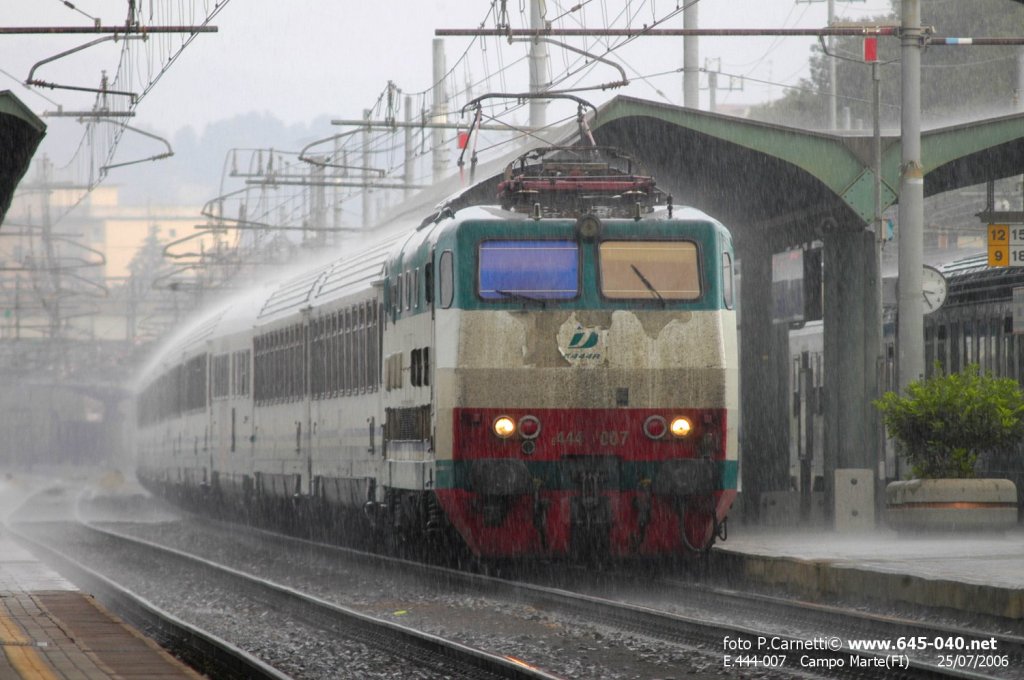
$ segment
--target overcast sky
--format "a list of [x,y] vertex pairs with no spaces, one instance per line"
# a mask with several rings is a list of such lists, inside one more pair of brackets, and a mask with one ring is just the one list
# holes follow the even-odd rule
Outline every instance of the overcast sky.
[[[373,2],[330,0],[232,0],[214,21],[219,33],[199,36],[138,106],[136,124],[169,133],[189,124],[200,131],[206,123],[250,111],[269,112],[287,123],[307,122],[320,115],[353,119],[372,106],[390,79],[406,93],[423,92],[431,86],[431,44],[434,28],[494,27],[487,0],[377,0]],[[725,74],[746,75],[743,91],[725,89],[740,82],[720,77],[719,104],[763,102],[781,96],[783,85],[793,85],[807,75],[806,65],[813,39],[781,38],[701,38],[701,63],[708,59]],[[702,28],[758,27],[765,28],[821,27],[827,20],[826,0],[701,0],[699,7]],[[645,38],[609,56],[623,65],[632,83],[626,94],[679,104],[682,98],[681,73],[641,79],[682,66],[682,38]],[[478,83],[475,94],[504,87],[515,92],[525,88],[528,67],[520,60],[526,47],[492,39],[484,53],[467,38],[446,38],[446,51],[449,68],[466,52],[466,57],[452,76],[459,85],[491,76],[489,83]],[[0,37],[0,87],[12,90],[37,113],[55,108],[51,102],[19,85],[34,63],[95,38],[91,36],[32,35]],[[126,14],[126,0],[75,0],[76,12],[57,0],[3,0],[3,25],[89,25],[84,13],[101,19],[104,25],[122,23]],[[109,42],[40,68],[36,77],[57,82],[95,85],[101,69],[115,70],[119,46]],[[673,12],[678,2],[591,0],[580,11],[589,27],[599,27],[626,6],[636,12],[635,26]],[[887,1],[835,2],[836,16],[851,19],[888,10]],[[42,95],[69,108],[89,108],[93,97],[60,90],[41,90]],[[577,84],[598,84],[619,78],[611,67],[596,67]],[[576,55],[551,47],[551,70],[556,75],[571,64]],[[523,26],[519,0],[507,1],[512,27]],[[559,3],[548,0],[548,17],[563,14],[576,0]],[[145,13],[167,0],[137,0]],[[612,92],[580,93],[596,103],[608,98]],[[214,5],[213,0],[173,0],[175,4]],[[682,13],[661,26],[682,28]],[[701,90],[705,108],[708,93]],[[504,80],[497,72],[505,65]]]

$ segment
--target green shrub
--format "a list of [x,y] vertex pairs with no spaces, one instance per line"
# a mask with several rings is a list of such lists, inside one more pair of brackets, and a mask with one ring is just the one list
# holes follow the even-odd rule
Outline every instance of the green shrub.
[[1013,446],[1024,436],[1024,396],[1015,380],[981,374],[977,365],[968,366],[963,372],[944,375],[936,364],[934,377],[908,384],[905,397],[890,391],[874,403],[881,413],[889,435],[897,442],[898,450],[905,455],[915,476],[922,478],[974,478],[974,470],[979,454]]

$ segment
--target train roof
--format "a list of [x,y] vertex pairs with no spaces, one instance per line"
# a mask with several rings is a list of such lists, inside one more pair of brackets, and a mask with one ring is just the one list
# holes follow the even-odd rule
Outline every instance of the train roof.
[[[656,190],[653,178],[636,172],[633,159],[597,148],[553,147],[552,154],[538,148],[518,156],[501,172],[468,187],[449,193],[430,211],[419,202],[417,210],[408,209],[341,245],[347,252],[330,254],[326,260],[297,264],[271,282],[254,283],[251,287],[203,314],[163,344],[141,375],[143,380],[154,371],[206,349],[211,339],[251,333],[254,328],[270,326],[302,309],[371,290],[373,283],[383,277],[387,260],[405,249],[417,249],[441,230],[467,220],[530,220],[539,215],[541,200],[546,206],[540,216],[574,219],[581,210],[589,212],[592,205],[612,206],[598,217],[605,219],[627,219],[634,213],[644,219],[694,221],[712,224],[722,232],[723,225],[697,209],[657,204],[665,196]],[[625,170],[615,169],[603,159],[626,163]],[[577,172],[576,165],[586,166]]]
[[937,267],[946,278],[949,292],[946,302],[947,306],[956,306],[1008,300],[1012,297],[1014,287],[1024,286],[1024,267],[989,267],[987,252],[956,259]]
[[986,252],[967,256],[941,264],[936,267],[947,279],[989,270]]

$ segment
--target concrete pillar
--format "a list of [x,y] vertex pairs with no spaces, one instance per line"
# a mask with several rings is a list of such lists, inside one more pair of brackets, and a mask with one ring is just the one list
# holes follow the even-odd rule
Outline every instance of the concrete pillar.
[[877,331],[864,332],[875,325],[874,262],[873,234],[864,230],[862,225],[852,221],[845,224],[831,224],[824,235],[824,344],[825,426],[823,454],[826,508],[833,507],[835,473],[837,469],[854,468],[877,470],[873,424],[878,422],[870,401],[876,397],[876,381]]
[[836,471],[835,484],[834,524],[836,532],[869,532],[874,530],[876,519],[875,512],[876,506],[874,497],[875,491],[873,483],[874,471],[870,469],[858,469],[842,468]]
[[788,434],[790,397],[788,393],[788,326],[772,324],[771,249],[761,238],[745,236],[738,248],[738,257],[741,262],[740,311],[740,351],[741,381],[740,390],[742,477],[744,519],[756,521],[760,493],[788,489]]

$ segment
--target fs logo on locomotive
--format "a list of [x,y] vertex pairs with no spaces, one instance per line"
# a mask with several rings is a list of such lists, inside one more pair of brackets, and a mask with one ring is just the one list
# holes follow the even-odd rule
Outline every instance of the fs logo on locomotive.
[[584,327],[577,322],[568,343],[564,346],[559,342],[559,350],[565,359],[574,365],[598,364],[604,359],[604,333],[600,328],[592,327]]

